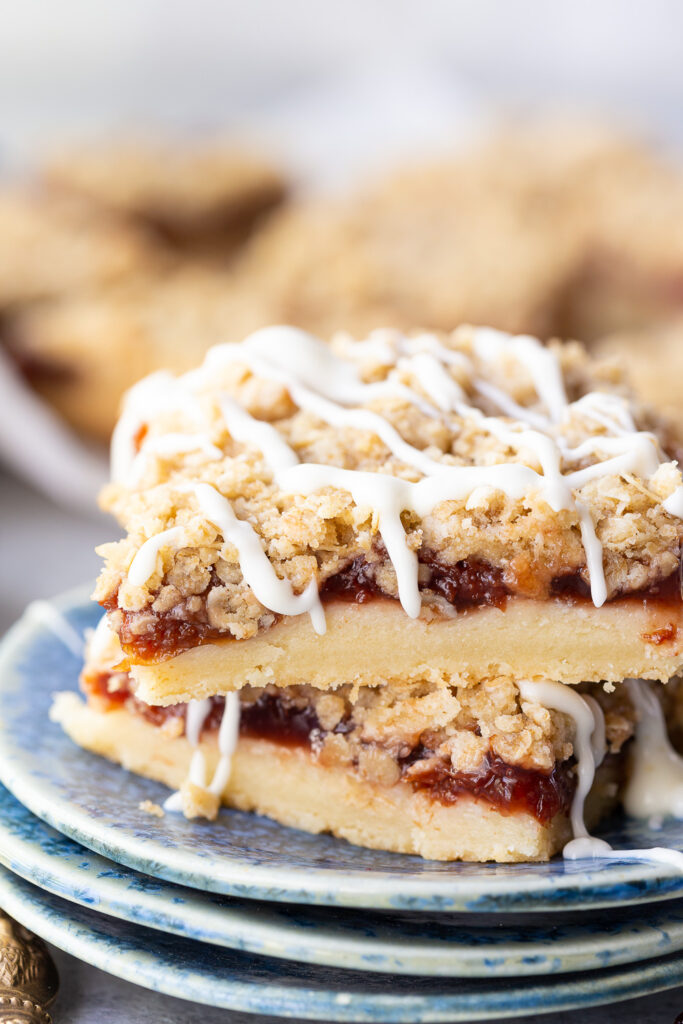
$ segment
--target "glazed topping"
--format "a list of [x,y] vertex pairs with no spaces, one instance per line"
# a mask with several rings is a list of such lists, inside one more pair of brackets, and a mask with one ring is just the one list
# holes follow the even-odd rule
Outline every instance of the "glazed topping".
[[[342,344],[343,355],[301,331],[280,327],[260,330],[240,344],[219,345],[208,353],[202,368],[179,378],[157,373],[132,389],[112,441],[112,474],[128,490],[136,488],[150,459],[188,458],[198,471],[175,479],[173,486],[236,554],[244,581],[264,608],[282,616],[308,613],[317,632],[324,632],[325,622],[315,577],[297,593],[289,579],[279,576],[253,523],[235,514],[232,501],[214,483],[204,482],[201,467],[224,459],[216,428],[215,409],[230,437],[248,451],[257,450],[281,495],[311,496],[327,490],[349,494],[356,508],[370,513],[396,579],[398,597],[409,616],[418,616],[421,607],[420,560],[403,521],[405,515],[426,519],[445,502],[461,502],[475,510],[497,493],[515,503],[539,496],[554,513],[574,516],[583,544],[591,597],[597,607],[608,598],[602,548],[590,506],[576,493],[608,477],[652,479],[664,463],[655,435],[636,429],[627,401],[617,394],[591,391],[570,403],[558,354],[529,337],[511,337],[489,329],[460,329],[451,348],[430,334],[409,338],[390,332],[378,332],[367,341]],[[233,396],[217,389],[213,413],[202,400],[231,367],[268,386],[284,389],[298,410],[340,434],[352,431],[376,437],[389,453],[391,466],[362,469],[308,460],[273,423],[252,415]],[[458,421],[512,455],[481,458],[469,465],[408,442],[384,412],[386,401],[404,403],[434,424]],[[192,546],[192,532],[177,523],[150,536],[138,549],[128,568],[128,583],[143,588],[157,571],[163,552]],[[529,377],[536,399],[528,406],[492,382],[508,364]],[[182,415],[184,430],[140,431],[146,422]],[[672,516],[681,514],[683,502],[675,488],[660,504]],[[382,379],[364,380],[362,366],[370,357],[381,370]],[[497,415],[488,415],[472,401],[476,396]],[[453,588],[443,576],[445,595]],[[382,412],[366,407],[378,402]]]

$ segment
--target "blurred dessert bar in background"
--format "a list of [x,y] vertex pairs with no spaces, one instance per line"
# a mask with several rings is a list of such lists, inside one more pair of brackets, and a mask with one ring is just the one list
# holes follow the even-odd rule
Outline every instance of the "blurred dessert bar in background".
[[147,267],[144,271],[109,287],[77,292],[57,301],[30,305],[8,322],[5,332],[6,345],[35,389],[80,433],[107,442],[125,390],[146,374],[165,367],[180,371],[189,369],[207,346],[205,338],[236,340],[264,318],[265,302],[254,287],[240,287],[220,268],[185,262],[161,268]]
[[0,313],[5,319],[29,304],[87,290],[137,276],[153,257],[153,250],[144,232],[74,197],[49,195],[31,188],[13,188],[7,185],[0,190]]
[[103,440],[110,435],[122,393],[143,375],[161,367],[182,372],[198,361],[211,344],[233,341],[266,324],[290,323],[329,339],[339,327],[361,334],[380,326],[450,330],[462,322],[485,323],[514,333],[581,338],[606,354],[618,350],[646,399],[677,404],[679,375],[673,372],[683,310],[683,232],[671,229],[683,220],[683,169],[650,148],[606,131],[566,125],[511,128],[470,150],[432,164],[422,160],[334,197],[300,194],[288,200],[285,176],[266,162],[218,143],[107,145],[76,148],[45,165],[32,192],[7,186],[0,202],[0,304],[4,345],[30,382],[79,432]]
[[75,195],[140,224],[159,236],[161,240],[181,249],[206,247],[219,257],[242,242],[262,215],[280,203],[285,195],[285,182],[278,170],[264,160],[224,143],[201,144],[189,140],[183,145],[137,143],[92,145],[71,150],[47,164],[42,175],[43,182],[49,188]]

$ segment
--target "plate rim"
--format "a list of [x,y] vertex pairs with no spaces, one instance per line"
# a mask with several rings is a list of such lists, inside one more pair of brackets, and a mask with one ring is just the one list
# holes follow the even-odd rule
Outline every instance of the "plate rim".
[[[108,917],[219,947],[318,966],[343,967],[358,971],[389,972],[435,978],[456,977],[528,977],[596,970],[644,961],[683,949],[683,901],[676,901],[681,912],[673,917],[664,910],[640,925],[627,919],[623,923],[626,934],[610,931],[608,961],[604,958],[605,941],[590,923],[566,926],[571,932],[556,940],[537,938],[534,942],[507,938],[507,944],[457,944],[450,950],[446,941],[435,945],[427,937],[391,940],[388,922],[381,937],[355,934],[350,930],[334,930],[335,921],[296,922],[288,919],[281,903],[265,906],[275,916],[262,921],[263,905],[251,909],[243,900],[238,906],[217,906],[206,893],[142,875],[165,889],[162,893],[144,889],[137,884],[140,873],[108,860],[56,832],[22,807],[22,811],[75,847],[68,859],[47,850],[41,840],[15,833],[10,826],[11,807],[5,814],[5,798],[21,806],[7,790],[0,792],[0,865],[33,885],[61,899]],[[232,922],[222,931],[218,922],[226,916]],[[117,878],[111,868],[129,873],[127,878]],[[315,926],[315,943],[306,940]],[[309,908],[300,904],[298,909],[305,914]],[[83,856],[80,866],[71,858]],[[87,863],[87,857],[94,858],[101,863]]]
[[[96,914],[82,907],[70,912],[69,904],[53,895],[41,900],[41,890],[2,868],[0,872],[0,896],[9,913],[32,931],[59,948],[96,967],[132,983],[179,998],[231,1010],[307,1020],[385,1024],[439,1024],[481,1020],[531,1018],[538,1013],[554,1012],[616,1003],[677,987],[683,978],[683,953],[678,952],[646,962],[590,973],[587,980],[579,974],[569,981],[561,975],[544,983],[522,979],[521,986],[499,985],[497,998],[487,998],[483,978],[480,989],[463,994],[438,992],[421,994],[350,992],[338,987],[324,990],[301,986],[266,983],[261,979],[231,981],[213,975],[210,980],[219,986],[220,997],[208,998],[207,976],[196,971],[182,972],[193,979],[190,988],[179,972],[161,966],[154,956],[153,945],[139,939],[133,956],[112,955],[111,948],[100,949],[108,931]],[[132,933],[145,933],[146,929],[129,924]],[[59,914],[59,926],[52,919]],[[321,971],[311,966],[312,974]]]

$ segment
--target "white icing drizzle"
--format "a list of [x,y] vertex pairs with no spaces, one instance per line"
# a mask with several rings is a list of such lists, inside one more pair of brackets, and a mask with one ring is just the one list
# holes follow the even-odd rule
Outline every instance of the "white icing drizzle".
[[[421,600],[418,584],[418,563],[416,553],[408,548],[404,529],[400,518],[402,510],[411,509],[421,516],[426,516],[439,501],[465,498],[480,486],[491,484],[488,467],[447,467],[437,476],[428,476],[415,483],[383,474],[347,470],[331,466],[312,464],[300,464],[278,475],[278,483],[285,491],[304,494],[314,493],[327,485],[348,491],[359,509],[372,509],[378,517],[378,528],[396,572],[400,599],[405,611],[413,618],[420,614]],[[531,468],[509,464],[498,466],[497,487],[511,497],[521,498],[527,492],[531,479],[538,480],[538,475]]]
[[[577,784],[571,807],[570,818],[574,838],[590,838],[584,820],[584,807],[586,798],[592,786],[597,764],[595,756],[599,746],[601,732],[604,743],[604,722],[601,715],[596,712],[594,703],[588,703],[585,698],[570,686],[547,680],[521,680],[517,685],[523,699],[563,713],[571,717],[576,725],[573,743],[576,766]],[[594,745],[594,734],[598,731],[598,743]]]
[[218,744],[220,756],[213,778],[208,788],[215,796],[220,796],[229,782],[232,768],[232,759],[237,743],[239,732],[240,710],[239,695],[233,691],[225,695],[225,706],[218,735]]
[[628,401],[622,396],[606,392],[590,392],[573,403],[571,408],[575,411],[601,425],[614,435],[635,433],[637,429],[630,412]]
[[[377,435],[395,457],[426,475],[433,475],[443,472],[444,464],[432,459],[423,452],[406,442],[392,425],[380,415],[369,410],[357,408],[346,409],[296,384],[292,384],[289,389],[292,397],[299,407],[308,411],[331,426],[360,430]],[[374,474],[380,477],[384,474]]]
[[568,860],[587,858],[592,859],[604,856],[618,856],[605,841],[590,835],[586,827],[584,818],[585,800],[593,784],[595,772],[605,755],[605,734],[604,717],[597,701],[581,694],[568,685],[547,680],[521,680],[517,685],[523,699],[566,714],[573,719],[575,727],[573,750],[576,761],[577,784],[570,811],[570,820],[573,838],[563,848],[563,857]]
[[136,553],[128,569],[128,581],[134,586],[143,586],[156,571],[158,555],[163,548],[173,546],[179,547],[183,543],[185,532],[182,527],[176,526],[167,529],[158,534],[153,536],[143,543]]
[[657,471],[661,462],[658,452],[658,446],[655,436],[642,432],[629,437],[590,439],[574,449],[567,449],[567,455],[578,460],[588,455],[596,454],[600,451],[615,451],[620,454],[612,458],[566,475],[565,479],[572,488],[579,488],[593,480],[598,479],[605,475],[617,475],[630,472],[647,479]]
[[582,694],[583,699],[589,706],[593,714],[594,720],[594,728],[591,737],[591,741],[594,760],[596,765],[600,765],[604,759],[607,751],[606,740],[605,720],[603,711],[600,705],[596,699],[590,695],[586,694]]
[[[201,788],[206,788],[206,768],[203,752],[198,748],[202,729],[211,707],[211,701],[207,698],[199,700],[190,700],[187,705],[185,721],[185,735],[189,743],[194,749],[188,775],[188,780]],[[163,806],[166,811],[182,811],[182,796],[180,790],[166,800]]]
[[664,509],[672,515],[683,518],[683,485],[680,485],[663,503]]
[[672,815],[677,818],[683,818],[683,760],[673,748],[668,736],[662,707],[649,685],[641,680],[628,680],[625,684],[639,717],[631,757],[631,771],[623,798],[624,808],[628,814],[641,818]]
[[[585,799],[593,783],[595,771],[605,754],[604,717],[597,701],[588,695],[579,694],[569,686],[557,682],[524,680],[517,684],[523,699],[560,711],[572,717],[575,724],[574,753],[576,760],[577,786],[570,811],[573,839],[563,848],[563,858],[568,861],[584,859],[606,859],[659,862],[683,870],[683,852],[671,848],[657,847],[642,849],[614,849],[606,841],[590,835],[585,825],[584,816]],[[683,818],[683,760],[672,748],[668,738],[661,706],[648,684],[640,680],[628,680],[626,684],[639,716],[633,755],[632,773],[623,797],[624,809],[632,816],[660,820],[668,814]]]
[[679,870],[683,870],[683,852],[668,847],[656,847],[640,849],[613,849],[607,842],[591,836],[584,838],[575,839],[565,846],[562,856],[568,861],[588,859],[597,860],[611,859],[623,861],[636,861],[657,862],[673,866]]
[[480,328],[475,331],[473,340],[475,353],[479,359],[493,364],[498,363],[508,354],[512,354],[528,371],[533,381],[537,394],[546,407],[548,414],[553,421],[559,421],[563,416],[568,404],[561,368],[558,360],[554,353],[540,344],[537,339],[526,335],[512,337],[502,332],[488,328]]
[[87,640],[87,650],[88,660],[99,667],[111,670],[116,668],[120,664],[124,657],[118,634],[110,625],[107,612],[101,618],[96,628],[92,631]]
[[403,357],[398,360],[397,369],[413,375],[423,390],[437,407],[444,412],[448,412],[455,408],[457,403],[465,402],[465,392],[449,374],[445,373],[443,363],[432,353],[426,351],[417,353],[410,357]]
[[276,475],[299,462],[297,455],[276,429],[266,422],[257,420],[247,413],[238,403],[223,394],[220,399],[220,405],[225,424],[232,437],[242,443],[255,445],[264,455],[268,464]]
[[225,541],[234,545],[238,552],[239,563],[245,580],[261,603],[276,613],[292,616],[307,612],[310,616],[315,631],[320,634],[325,632],[325,617],[320,600],[316,580],[312,581],[301,594],[295,596],[290,581],[279,579],[261,544],[259,537],[250,525],[236,517],[229,501],[209,484],[201,483],[193,486],[192,490],[203,514],[221,533]]
[[122,412],[112,434],[110,453],[112,481],[126,483],[137,454],[136,437],[141,427],[158,413],[178,408],[201,429],[205,428],[207,421],[199,402],[186,385],[187,381],[173,376],[170,372],[161,370],[143,378],[127,392]]
[[60,611],[55,608],[53,604],[46,600],[35,600],[28,605],[25,611],[26,616],[35,620],[48,627],[70,652],[79,659],[83,657],[84,639]]
[[223,451],[201,434],[176,433],[172,432],[157,437],[145,438],[142,443],[139,452],[134,457],[130,465],[126,479],[129,486],[135,486],[140,483],[144,476],[150,457],[155,455],[164,458],[169,458],[177,454],[196,452],[203,454],[207,460],[216,460],[223,457]]
[[[233,691],[225,695],[225,704],[217,739],[219,759],[211,781],[207,785],[207,772],[205,756],[200,747],[201,732],[211,708],[211,699],[193,700],[188,703],[185,724],[185,734],[188,741],[194,749],[188,773],[188,781],[220,798],[229,781],[232,768],[232,759],[237,743],[239,731],[240,709],[239,695]],[[178,791],[170,796],[163,805],[165,810],[171,812],[182,812],[182,793]]]
[[211,701],[207,698],[199,700],[192,700],[188,703],[186,716],[185,729],[186,736],[190,744],[195,747],[198,745],[203,726],[211,708]]
[[591,596],[595,606],[600,607],[605,603],[607,596],[607,590],[603,564],[603,551],[602,544],[598,538],[590,511],[583,503],[577,501],[575,505],[579,518],[581,536],[586,556],[586,560],[591,581]]
[[474,380],[474,389],[495,406],[504,414],[519,422],[524,423],[541,430],[547,429],[549,425],[548,419],[532,410],[522,407],[503,391],[484,380]]
[[[260,449],[278,487],[285,492],[308,494],[328,486],[347,489],[358,507],[373,511],[398,578],[400,599],[408,615],[416,616],[420,609],[417,556],[408,548],[400,515],[407,510],[426,517],[440,501],[480,499],[486,492],[501,491],[514,501],[539,491],[553,510],[573,510],[578,517],[594,603],[598,608],[607,598],[602,549],[589,508],[575,498],[574,491],[608,474],[635,473],[646,479],[658,470],[661,455],[654,435],[637,431],[624,398],[592,393],[569,405],[557,354],[529,336],[514,337],[486,328],[462,329],[470,334],[474,356],[480,363],[498,365],[511,357],[529,372],[543,410],[522,408],[511,396],[476,375],[474,363],[464,353],[450,350],[431,334],[410,339],[392,331],[377,331],[364,342],[344,343],[346,359],[341,358],[328,346],[295,327],[271,327],[255,332],[242,343],[218,345],[208,352],[202,368],[177,379],[158,373],[131,390],[112,445],[113,473],[125,479],[135,465],[133,434],[155,408],[177,408],[198,425],[201,434],[193,449],[215,459],[219,450],[206,433],[208,421],[192,388],[204,387],[222,367],[233,364],[245,366],[257,376],[283,384],[298,407],[338,428],[366,431],[379,437],[395,458],[417,470],[424,478],[413,483],[388,474],[346,470],[327,465],[303,463],[274,426],[253,418],[226,394],[218,399],[226,427],[236,441]],[[407,443],[387,419],[363,405],[383,395],[405,400],[434,415],[473,417],[481,427],[518,452],[531,452],[541,471],[516,461],[476,467],[450,465]],[[261,541],[249,523],[237,519],[228,501],[207,484],[192,488],[203,512],[237,549],[243,575],[264,606],[285,615],[309,611],[319,633],[324,631],[324,616],[318,597],[309,588],[299,596],[270,568]],[[610,432],[570,448],[559,432],[561,424],[576,416],[591,420]],[[514,421],[488,416],[471,404],[447,367],[461,367],[468,375],[475,390]],[[154,571],[159,549],[147,541],[131,564],[134,581],[144,582]],[[381,361],[389,371],[384,381],[369,383],[363,381],[357,360],[365,356]],[[666,510],[683,518],[683,487],[663,503]],[[593,465],[563,472],[562,462],[578,462],[594,456],[599,460]],[[432,405],[402,381],[405,376],[412,377]],[[170,542],[165,530],[161,547]],[[181,532],[172,536],[181,543]]]

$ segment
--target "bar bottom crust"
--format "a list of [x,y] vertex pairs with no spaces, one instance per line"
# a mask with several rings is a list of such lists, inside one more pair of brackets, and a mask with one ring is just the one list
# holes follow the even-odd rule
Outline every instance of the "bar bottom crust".
[[[508,862],[547,861],[572,837],[566,815],[560,813],[545,825],[526,812],[503,813],[486,801],[463,795],[454,804],[444,804],[402,782],[388,787],[370,783],[349,769],[321,765],[306,748],[285,746],[268,740],[241,736],[233,757],[231,778],[221,798],[225,805],[262,814],[280,823],[312,833],[328,832],[359,846],[417,855],[439,861]],[[119,764],[134,773],[179,789],[188,775],[192,749],[184,736],[174,737],[125,708],[103,712],[90,708],[76,693],[58,693],[50,715],[78,745]],[[615,807],[618,789],[612,765],[608,763],[599,770],[587,806],[586,820],[589,827]],[[211,773],[219,760],[215,735],[200,741]]]

